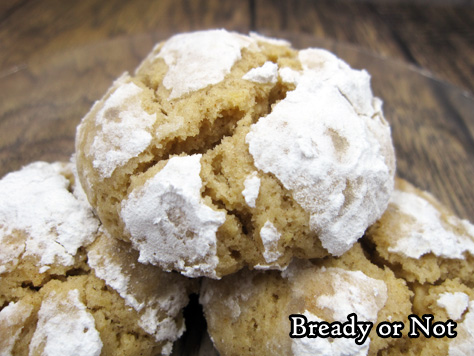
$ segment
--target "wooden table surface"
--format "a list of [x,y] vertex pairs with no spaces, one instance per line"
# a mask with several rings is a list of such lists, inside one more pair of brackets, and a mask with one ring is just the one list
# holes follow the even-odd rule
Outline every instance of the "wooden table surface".
[[373,76],[374,93],[384,99],[386,115],[391,124],[397,154],[398,174],[422,188],[430,191],[462,217],[474,221],[474,190],[471,182],[474,172],[474,7],[474,1],[426,1],[286,0],[258,0],[236,1],[201,0],[126,1],[3,0],[0,5],[0,177],[34,160],[67,160],[73,152],[75,127],[94,101],[100,98],[115,77],[125,70],[132,70],[154,43],[178,32],[210,28],[224,28],[241,32],[257,31],[272,36],[281,36],[291,39],[296,47],[319,45],[330,48],[355,67],[368,69]]

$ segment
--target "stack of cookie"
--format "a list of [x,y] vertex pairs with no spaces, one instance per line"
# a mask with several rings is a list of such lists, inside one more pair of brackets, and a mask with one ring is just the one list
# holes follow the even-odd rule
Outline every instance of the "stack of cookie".
[[[453,216],[430,195],[395,177],[395,156],[389,126],[382,113],[382,101],[372,95],[369,73],[353,69],[332,54],[322,49],[295,50],[284,40],[270,39],[253,33],[247,36],[218,29],[177,35],[157,45],[132,75],[123,73],[83,119],[77,130],[75,163],[35,163],[0,180],[0,236],[3,246],[0,256],[0,330],[8,336],[0,339],[0,346],[9,354],[170,355],[173,343],[184,331],[182,312],[190,293],[199,293],[211,338],[220,355],[466,355],[474,349],[474,226]],[[408,335],[413,321],[430,333],[422,317],[429,314],[445,325],[434,328],[435,337]]]

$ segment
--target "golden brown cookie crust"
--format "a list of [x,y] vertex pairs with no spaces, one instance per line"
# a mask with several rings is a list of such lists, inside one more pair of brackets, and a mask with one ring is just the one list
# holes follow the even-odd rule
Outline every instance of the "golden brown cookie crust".
[[[357,288],[360,297],[367,296],[368,300],[358,301],[361,305],[366,302],[370,310],[376,310],[373,324],[388,320],[407,322],[412,307],[410,300],[412,294],[402,279],[396,279],[391,270],[378,268],[367,260],[360,246],[356,244],[351,250],[339,258],[330,258],[317,261],[294,261],[289,267],[287,271],[281,272],[274,271],[262,272],[244,270],[233,275],[225,277],[221,281],[204,280],[201,290],[201,299],[208,324],[209,333],[221,355],[266,355],[283,354],[292,355],[293,339],[289,338],[290,328],[289,315],[302,313],[309,311],[320,318],[329,322],[336,320],[339,309],[343,307],[344,301],[339,301],[338,306],[333,309],[327,304],[318,303],[320,296],[326,296],[330,300],[341,292],[350,295],[349,289],[339,290],[333,286],[347,286],[361,278],[365,281],[365,286],[357,283],[350,288]],[[397,343],[399,339],[386,339],[378,338],[374,327],[370,334],[370,347],[367,355],[377,355],[379,351],[388,348]],[[378,290],[375,295],[374,288]]]
[[[468,221],[459,219],[428,192],[423,192],[404,180],[397,178],[395,195],[399,198],[393,198],[381,219],[368,229],[367,237],[375,246],[375,253],[379,256],[381,263],[388,265],[395,271],[396,275],[405,279],[410,282],[433,283],[447,279],[459,278],[470,287],[474,286],[474,229]],[[401,246],[400,241],[407,241],[412,244],[411,251],[397,246]],[[413,254],[407,257],[406,253]],[[408,210],[412,206],[414,210]]]
[[[223,31],[204,31],[176,36],[156,46],[132,76],[124,74],[94,106],[78,127],[76,143],[78,171],[88,198],[106,228],[113,235],[133,243],[143,261],[159,265],[167,270],[175,269],[191,277],[205,276],[216,278],[232,273],[243,267],[282,269],[294,258],[315,258],[342,254],[362,235],[365,228],[379,216],[384,209],[393,184],[394,156],[389,127],[382,114],[380,103],[371,93],[367,73],[351,69],[332,55],[320,50],[296,51],[287,44],[253,35],[249,37]],[[304,166],[307,159],[312,160],[318,149],[330,151],[329,166],[324,163],[322,177],[307,178],[318,174],[310,164],[295,173],[264,165],[276,159],[260,158],[264,127],[255,125],[269,115],[290,94],[296,98],[320,91],[330,99],[341,100],[342,106],[327,104],[329,108],[343,107],[344,114],[330,111],[329,115],[350,116],[349,124],[357,122],[355,131],[361,130],[357,145],[333,122],[320,128],[322,140],[303,137],[298,151]],[[153,217],[143,218],[145,211],[155,210],[164,204],[139,201],[144,195],[157,194],[156,199],[162,202],[169,189],[176,201],[183,198],[200,217],[191,221],[186,211],[169,208]],[[354,152],[355,147],[372,162],[365,167],[354,161],[350,169],[336,170],[354,158],[347,152]],[[284,165],[293,160],[283,155],[292,153],[286,147],[277,147],[267,152],[284,152],[279,156]],[[221,78],[211,82],[218,71],[210,66],[219,66],[233,59]],[[172,170],[179,170],[191,181],[178,184]],[[190,54],[195,48],[192,39],[202,41],[204,49],[195,53],[196,61]],[[310,108],[294,118],[313,115],[320,109]],[[329,83],[327,88],[312,88],[310,82]],[[222,50],[218,61],[209,40]],[[334,70],[336,83],[325,77]],[[188,183],[193,193],[183,193]],[[183,80],[181,70],[188,74],[189,80]],[[346,86],[346,72],[353,76]],[[312,75],[319,76],[317,80],[304,79]],[[174,236],[173,241],[164,239],[163,235]],[[173,256],[173,251],[185,251],[181,255]],[[375,171],[369,174],[365,171],[374,167]],[[371,183],[378,188],[367,189]],[[293,136],[286,141],[298,141]],[[327,110],[321,107],[323,117]],[[201,56],[211,63],[202,62]],[[158,250],[158,245],[168,247]],[[337,201],[338,207],[330,206]]]
[[197,288],[196,283],[176,273],[167,273],[154,266],[137,263],[138,254],[129,243],[112,238],[100,228],[100,224],[82,194],[74,178],[72,163],[54,163],[36,162],[10,174],[0,180],[0,214],[1,218],[0,241],[5,247],[0,255],[0,347],[6,355],[42,355],[47,349],[49,354],[62,353],[97,355],[143,355],[170,354],[173,342],[185,331],[182,310],[188,302],[188,294]]

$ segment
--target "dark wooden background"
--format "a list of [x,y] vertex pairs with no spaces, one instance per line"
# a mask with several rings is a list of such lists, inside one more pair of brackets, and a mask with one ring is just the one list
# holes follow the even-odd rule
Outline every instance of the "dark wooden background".
[[[398,174],[422,188],[430,191],[462,217],[474,221],[474,191],[472,184],[474,169],[474,1],[410,0],[359,1],[355,0],[269,0],[223,1],[213,0],[111,1],[89,0],[1,0],[0,5],[0,177],[34,160],[67,160],[74,151],[75,127],[94,101],[100,98],[115,77],[125,70],[132,70],[152,47],[153,43],[177,32],[220,27],[241,32],[257,31],[272,36],[282,36],[293,40],[296,46],[322,45],[334,51],[355,67],[368,69],[373,76],[374,92],[384,99],[386,116],[391,123],[394,141],[397,152]],[[209,340],[205,339],[202,349],[191,347],[200,341],[201,334],[189,334],[184,343],[178,344],[174,354],[212,354]]]
[[[351,45],[380,59],[405,64],[416,70],[413,74],[435,79],[431,82],[411,83],[408,78],[411,74],[405,71],[390,83],[388,75],[396,73],[387,68],[387,78],[379,65],[373,69],[375,92],[384,99],[392,126],[398,157],[399,174],[424,189],[428,189],[464,218],[474,219],[474,194],[470,180],[474,172],[474,120],[472,110],[472,93],[474,89],[474,1],[470,0],[295,0],[252,0],[240,1],[196,0],[129,1],[123,0],[104,1],[94,0],[1,0],[0,5],[0,176],[38,159],[51,160],[65,159],[73,152],[74,128],[93,102],[101,97],[114,78],[124,70],[132,70],[155,42],[178,32],[220,27],[241,32],[257,31],[270,35],[296,38],[298,46],[332,43]],[[342,57],[356,67],[365,68],[364,58],[348,52]],[[421,92],[434,82],[436,87],[424,96]]]
[[109,38],[152,31],[171,33],[209,28],[221,27],[242,32],[255,31],[284,31],[310,34],[314,36],[352,43],[384,56],[400,59],[424,68],[440,78],[472,92],[474,88],[474,1],[387,0],[383,1],[339,0],[276,0],[219,1],[215,0],[173,0],[157,1],[139,0],[135,1],[117,0],[109,1],[87,0],[78,1],[64,0],[1,0],[0,5],[0,70],[4,71],[31,58],[49,56],[57,52]]

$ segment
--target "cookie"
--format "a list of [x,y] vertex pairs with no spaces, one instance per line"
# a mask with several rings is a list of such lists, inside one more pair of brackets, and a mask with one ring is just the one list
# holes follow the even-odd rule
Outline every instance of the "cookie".
[[[472,224],[455,216],[429,193],[421,191],[402,179],[397,178],[394,191],[387,209],[381,218],[367,230],[366,235],[349,251],[338,258],[330,257],[308,261],[295,261],[283,272],[270,271],[265,273],[253,271],[242,271],[219,281],[204,280],[200,298],[208,324],[208,331],[220,355],[284,354],[289,355],[426,355],[470,355],[474,347],[474,306],[473,249],[474,239]],[[348,322],[351,313],[355,313],[359,318],[374,323],[366,342],[357,344],[356,338],[336,335],[332,338],[321,334],[311,337],[303,332],[306,321],[331,323],[335,321]],[[400,324],[399,335],[383,335],[378,327],[385,323]],[[426,318],[431,318],[432,329],[427,327]]]
[[137,262],[138,254],[128,243],[112,238],[103,230],[75,180],[72,163],[54,163],[36,162],[5,176],[0,182],[0,294],[0,347],[3,355],[142,355],[171,354],[172,343],[185,331],[182,310],[188,301],[188,293],[196,288],[195,283],[176,273],[168,273],[150,265],[146,266]]
[[421,191],[403,179],[396,179],[396,189],[382,218],[369,228],[367,234],[368,241],[373,245],[374,255],[382,263],[391,267],[397,275],[410,282],[425,283],[435,283],[448,279],[458,278],[469,286],[474,286],[474,226],[466,220],[462,220],[453,214],[428,192]]
[[455,338],[444,337],[425,337],[421,328],[416,330],[418,337],[408,337],[405,335],[401,341],[392,348],[381,353],[383,355],[394,355],[423,356],[470,355],[474,347],[474,290],[464,284],[458,279],[448,279],[436,284],[416,284],[413,288],[414,293],[413,304],[413,313],[420,318],[426,315],[433,318],[434,323],[449,321],[456,322],[454,330],[456,334]]
[[413,313],[421,318],[424,315],[432,315],[435,322],[451,320],[457,323],[456,330],[457,334],[455,338],[441,337],[405,337],[395,348],[387,351],[382,355],[469,355],[474,348],[474,227],[469,221],[458,218],[429,193],[421,190],[404,180],[397,178],[394,192],[387,209],[380,220],[368,229],[364,242],[370,250],[374,260],[391,268],[397,276],[409,282],[414,295],[413,302]]
[[393,188],[395,161],[389,126],[382,113],[381,101],[372,94],[368,72],[353,69],[329,52],[319,49],[294,50],[286,41],[270,39],[254,34],[246,36],[221,30],[210,30],[176,35],[156,46],[133,75],[123,74],[83,119],[77,130],[76,148],[79,176],[90,203],[111,235],[132,243],[139,252],[141,262],[157,265],[166,270],[176,270],[187,276],[218,278],[236,272],[244,266],[260,269],[284,269],[294,257],[305,259],[342,255],[362,236],[367,227],[380,217],[386,207]]
[[36,162],[26,166],[22,170],[8,174],[0,182],[0,229],[2,249],[0,251],[0,272],[3,276],[7,273],[17,274],[24,281],[30,280],[33,285],[41,284],[52,275],[65,275],[67,271],[76,269],[84,263],[85,258],[84,254],[78,253],[82,247],[91,244],[96,236],[99,224],[88,204],[70,192],[77,186],[74,181],[71,163],[54,163]]
[[[403,280],[397,279],[390,270],[377,267],[366,258],[358,242],[340,258],[329,258],[310,262],[297,260],[291,263],[286,271],[253,271],[243,270],[233,275],[224,277],[220,281],[208,279],[203,281],[200,298],[208,325],[208,331],[220,355],[377,355],[379,351],[390,348],[400,340],[393,338],[378,338],[374,327],[365,339],[337,337],[332,338],[322,337],[301,337],[301,331],[292,326],[291,316],[297,315],[313,322],[348,322],[350,314],[355,313],[358,321],[376,323],[388,320],[405,322],[412,309],[410,298],[412,294]],[[295,332],[299,337],[290,338],[289,332]]]

